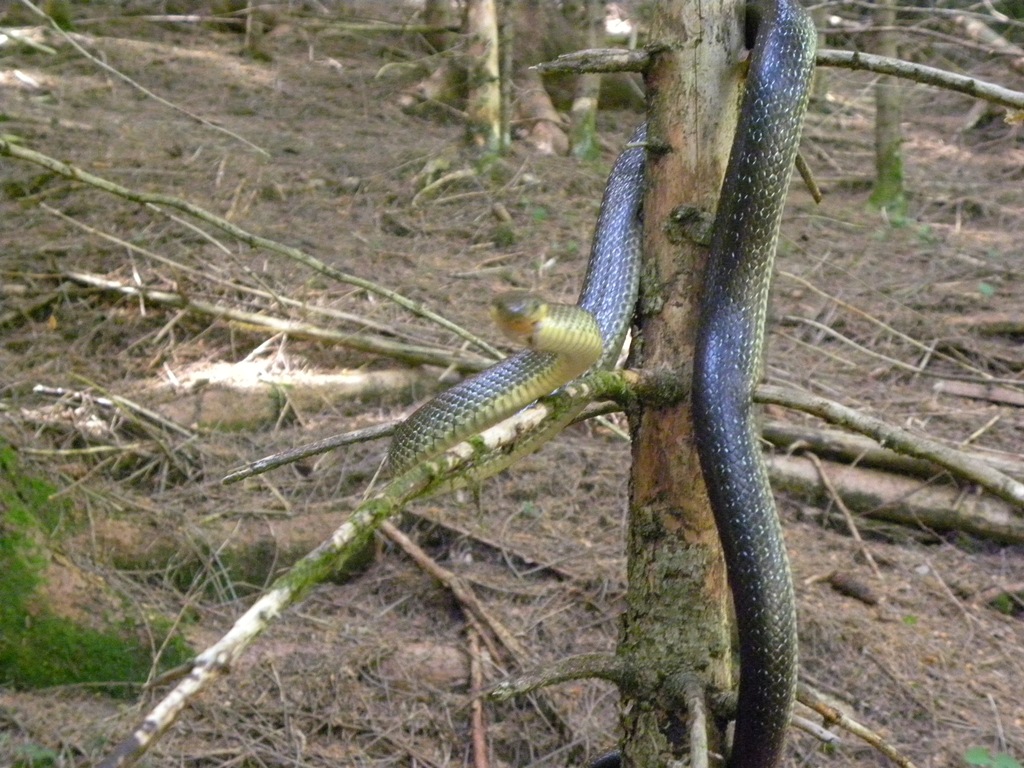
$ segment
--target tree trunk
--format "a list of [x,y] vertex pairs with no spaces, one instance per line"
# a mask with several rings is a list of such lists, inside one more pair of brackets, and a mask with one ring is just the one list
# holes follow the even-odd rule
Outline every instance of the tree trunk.
[[452,46],[453,34],[441,30],[452,24],[451,3],[447,0],[427,0],[424,4],[423,23],[429,27],[436,27],[437,31],[424,34],[424,38],[435,52],[445,50]]
[[495,0],[471,0],[466,6],[466,30],[469,41],[468,62],[468,94],[467,107],[469,141],[487,152],[498,152],[501,145],[501,109],[497,10]]
[[[900,93],[894,77],[883,75],[878,80],[875,93],[876,107],[875,139],[876,171],[875,183],[870,199],[872,205],[884,211],[892,222],[901,224],[907,214],[903,178]],[[875,23],[883,29],[877,32],[875,52],[880,55],[895,58],[897,54],[896,36],[892,29],[895,24],[896,12],[895,0],[880,0],[875,13]]]
[[514,3],[509,0],[505,0],[498,5],[498,42],[500,54],[499,83],[500,112],[499,127],[500,151],[505,153],[511,145],[511,133],[513,94],[515,28],[512,18]]
[[[601,75],[597,73],[584,73],[579,78],[570,115],[570,142],[573,155],[582,159],[591,159],[597,156],[599,149],[596,142],[596,119],[601,81]],[[602,43],[605,12],[605,3],[601,0],[585,0],[584,8],[587,48],[598,48]]]
[[[725,569],[694,446],[689,402],[669,406],[641,403],[631,417],[634,447],[628,539],[628,595],[619,654],[636,664],[645,680],[643,689],[623,691],[624,756],[634,765],[665,765],[684,754],[686,719],[680,693],[692,685],[719,690],[731,687],[731,659]],[[683,237],[671,242],[665,225],[678,206],[710,216],[715,208],[735,127],[743,33],[740,0],[716,0],[699,4],[680,0],[667,1],[657,5],[652,25],[652,46],[667,52],[658,54],[646,78],[652,109],[649,133],[648,192],[644,203],[646,267],[639,316],[643,345],[632,364],[649,368],[667,367],[689,376],[682,366],[693,357],[699,289],[707,248]],[[709,749],[722,752],[722,736],[711,719]]]

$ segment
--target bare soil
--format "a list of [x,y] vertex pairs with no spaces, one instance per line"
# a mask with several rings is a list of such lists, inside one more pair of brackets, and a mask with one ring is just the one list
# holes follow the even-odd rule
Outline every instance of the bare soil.
[[[0,419],[27,465],[56,479],[89,521],[89,534],[66,543],[61,555],[131,596],[134,611],[176,616],[199,649],[219,636],[298,545],[326,535],[358,501],[384,452],[381,442],[355,446],[227,488],[219,478],[243,462],[316,439],[395,418],[426,389],[300,407],[288,419],[233,431],[203,428],[197,441],[118,432],[124,425],[108,423],[117,456],[82,452],[85,424],[42,428],[24,413],[54,405],[35,385],[126,396],[160,410],[157,390],[216,363],[250,362],[247,375],[394,369],[396,362],[328,343],[292,338],[83,286],[67,276],[76,271],[357,332],[364,328],[284,306],[275,296],[339,310],[390,328],[397,338],[458,348],[462,341],[378,297],[317,275],[298,263],[177,222],[169,216],[5,157],[0,163],[1,310],[14,309],[0,335]],[[473,165],[457,121],[402,113],[396,97],[432,65],[416,37],[343,33],[296,19],[282,22],[264,39],[259,59],[242,55],[240,36],[219,29],[123,20],[79,26],[89,51],[178,107],[244,137],[267,155],[143,94],[50,36],[56,55],[0,48],[0,116],[25,145],[131,188],[183,197],[251,231],[298,247],[335,267],[397,290],[496,342],[484,309],[493,292],[521,286],[572,302],[579,287],[605,174],[639,115],[606,111],[599,119],[607,151],[597,164],[533,155],[520,146],[485,170]],[[872,76],[830,71],[831,102],[810,116],[803,150],[827,196],[820,206],[794,184],[780,247],[768,364],[769,380],[809,390],[949,442],[1022,457],[1024,413],[1016,406],[936,392],[940,379],[993,375],[1024,389],[1021,336],[983,333],[962,318],[998,312],[1021,319],[1024,296],[1020,251],[1024,220],[1024,133],[997,120],[964,130],[971,100],[908,84],[903,86],[910,220],[895,227],[866,207],[872,164]],[[781,505],[800,603],[803,678],[923,766],[959,765],[972,745],[1024,759],[1024,628],[1020,604],[989,605],[989,595],[1024,590],[1024,551],[955,534],[864,524],[863,535],[880,571],[874,574],[856,541],[800,499],[782,497]],[[196,701],[148,757],[145,765],[460,765],[472,760],[466,614],[450,594],[391,545],[382,543],[364,574],[319,588],[256,643],[229,677]],[[526,668],[575,653],[613,649],[624,592],[623,538],[629,447],[602,428],[578,427],[478,492],[423,503],[400,523],[437,561],[462,577],[531,652]],[[580,681],[516,703],[486,706],[487,736],[494,766],[577,765],[615,745],[616,693],[606,684]],[[127,733],[156,693],[141,694],[141,710],[86,686],[37,691],[0,690],[0,765],[24,758],[28,744],[56,751],[61,766],[89,762]],[[799,730],[791,740],[789,765],[873,766],[887,761],[851,735],[831,750]],[[179,560],[118,572],[117,551],[140,539],[173,541]],[[228,577],[216,554],[225,547],[260,548],[244,579]],[[880,601],[871,606],[830,586],[832,572],[866,585]],[[425,200],[416,193],[450,170],[477,169]],[[1022,78],[994,65],[973,66],[973,73],[1021,89]],[[524,667],[483,653],[488,683]],[[773,410],[771,417],[813,423],[799,415]],[[102,238],[113,235],[160,258]]]

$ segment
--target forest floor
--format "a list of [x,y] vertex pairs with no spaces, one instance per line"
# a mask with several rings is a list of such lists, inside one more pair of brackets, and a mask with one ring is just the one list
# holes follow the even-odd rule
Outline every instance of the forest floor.
[[[333,392],[295,403],[288,418],[265,419],[230,400],[220,412],[184,385],[231,370],[236,388],[280,377],[403,369],[393,359],[86,285],[82,274],[356,334],[385,329],[392,339],[455,350],[462,341],[376,295],[332,280],[283,255],[249,247],[166,208],[147,208],[5,157],[0,162],[0,435],[18,448],[22,466],[53,479],[87,526],[60,546],[60,556],[128,597],[136,616],[177,616],[188,640],[201,649],[220,636],[275,572],[326,536],[360,500],[385,450],[381,441],[349,447],[227,487],[219,479],[247,461],[337,433],[388,422],[428,393],[440,369],[414,371],[420,384],[348,401]],[[507,157],[421,196],[425,184],[455,170],[475,171],[456,122],[402,113],[396,97],[423,74],[424,47],[414,37],[338,33],[296,22],[279,25],[264,42],[267,61],[244,57],[238,35],[195,25],[116,20],[78,27],[89,51],[175,105],[245,138],[253,147],[140,93],[51,35],[55,56],[8,46],[0,50],[0,111],[4,129],[29,147],[135,190],[179,196],[261,236],[301,248],[329,265],[400,292],[499,344],[485,314],[494,292],[523,287],[574,302],[607,170],[639,115],[602,111],[603,158],[594,164],[532,154],[517,142]],[[819,206],[794,183],[781,238],[767,365],[768,381],[821,394],[902,427],[997,456],[1023,458],[1024,413],[1018,404],[943,392],[936,383],[995,375],[1009,392],[1024,392],[1024,348],[1019,335],[982,332],[962,319],[1002,314],[1021,321],[1024,132],[999,120],[968,128],[971,99],[902,84],[909,219],[894,227],[866,206],[872,170],[873,76],[832,70],[829,107],[810,114],[803,150],[826,196]],[[959,534],[857,519],[866,543],[855,542],[834,510],[782,493],[779,500],[799,596],[802,678],[923,766],[959,766],[972,746],[1024,759],[1024,613],[1011,602],[998,612],[985,597],[1024,588],[1024,548]],[[468,642],[466,614],[453,596],[390,542],[382,542],[364,573],[319,587],[258,639],[225,679],[193,702],[145,760],[145,765],[464,765],[472,759],[469,659],[489,656]],[[630,448],[605,428],[580,426],[478,491],[415,504],[399,525],[435,560],[462,578],[529,651],[518,663],[499,648],[483,667],[487,683],[574,653],[614,649],[625,590],[623,540]],[[85,685],[35,690],[0,689],[0,766],[49,754],[66,766],[100,756],[132,727],[164,688],[124,701]],[[618,697],[607,683],[577,681],[520,701],[486,706],[487,737],[494,766],[575,766],[615,745]],[[798,730],[790,740],[788,765],[875,766],[888,761],[849,734],[830,751]],[[33,389],[39,386],[131,399],[182,425],[188,438],[102,407]],[[869,588],[874,605],[832,588],[834,572]],[[972,73],[1020,90],[1024,80],[992,63]],[[812,426],[810,418],[773,407],[768,418]],[[350,313],[358,324],[313,309]]]

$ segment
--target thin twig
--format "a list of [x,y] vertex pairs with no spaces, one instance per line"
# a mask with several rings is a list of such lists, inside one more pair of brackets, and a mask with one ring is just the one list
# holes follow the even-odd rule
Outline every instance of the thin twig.
[[[396,335],[396,330],[387,324],[375,321],[368,318],[328,307],[320,306],[242,284],[216,276],[209,269],[201,270],[147,249],[109,233],[95,228],[44,203],[40,203],[41,209],[86,232],[146,258],[169,267],[182,274],[191,275],[201,282],[220,285],[232,291],[247,293],[259,298],[271,300],[289,307],[300,309],[305,313],[319,314],[334,320],[338,320]],[[209,236],[205,231],[178,217],[170,217],[182,225],[193,229],[199,234]],[[220,248],[220,243],[214,242]]]
[[815,179],[811,169],[802,153],[798,152],[795,161],[796,167],[807,189],[815,203],[820,204],[823,199],[823,194],[820,187]]
[[424,571],[437,580],[452,594],[463,608],[474,615],[501,643],[519,664],[528,664],[533,657],[516,636],[486,609],[468,584],[456,574],[442,567],[400,530],[389,522],[385,521],[380,524],[380,531],[392,541]]
[[814,465],[817,470],[822,483],[825,487],[832,499],[843,515],[850,533],[858,544],[865,559],[873,571],[876,577],[882,578],[881,572],[872,554],[860,534],[851,511],[837,491],[818,456],[812,452],[804,454]]
[[395,423],[391,422],[332,436],[252,461],[243,466],[232,470],[222,478],[221,482],[226,485],[238,482],[242,480],[300,460],[307,457],[324,453],[339,447],[366,442],[390,436],[394,432]]
[[603,679],[621,686],[626,682],[627,666],[623,659],[611,653],[589,653],[559,659],[539,670],[497,683],[488,693],[489,698],[499,702],[509,700],[548,686],[569,681],[589,679]]
[[[471,711],[473,751],[473,760],[474,768],[489,768],[489,754],[487,736],[486,716],[483,699],[475,696],[470,703]],[[481,652],[478,636],[474,630],[470,629],[468,633],[469,637],[470,657],[470,679],[471,689],[476,690],[483,689],[483,676]]]
[[97,405],[126,412],[137,418],[150,422],[164,430],[175,433],[188,440],[196,438],[196,433],[173,421],[167,419],[156,412],[124,397],[109,393],[105,396],[97,396],[60,387],[51,387],[43,385],[36,385],[33,389],[33,393],[67,400],[77,403],[93,402]]
[[785,321],[807,325],[868,356],[877,358],[898,369],[914,373],[921,373],[919,367],[885,355],[862,345],[825,324],[813,319],[795,315],[788,315],[783,318]]
[[[932,357],[938,358],[976,374],[970,378],[947,374],[934,374],[934,376],[944,378],[954,378],[958,380],[983,381],[987,383],[1020,384],[1019,380],[996,378],[979,368],[969,366],[961,359],[934,349],[931,345],[926,344],[894,327],[854,305],[822,289],[802,276],[783,270],[778,270],[779,275],[797,282],[809,290],[850,312],[861,317],[886,332],[918,349],[925,355],[925,359],[916,365],[910,366],[909,371],[917,374],[932,375],[925,368],[925,363]],[[862,350],[871,354],[876,354],[869,350]],[[895,362],[890,358],[883,358],[890,362]],[[840,337],[840,340],[847,341],[846,337]]]
[[797,699],[802,703],[822,716],[827,724],[833,724],[846,730],[874,747],[880,752],[902,768],[915,768],[911,760],[902,754],[893,746],[884,740],[882,736],[855,721],[846,714],[824,702],[808,685],[801,683],[798,688]]
[[841,740],[836,734],[804,717],[794,714],[791,719],[791,726],[804,731],[825,744],[831,746],[837,746],[841,744]]

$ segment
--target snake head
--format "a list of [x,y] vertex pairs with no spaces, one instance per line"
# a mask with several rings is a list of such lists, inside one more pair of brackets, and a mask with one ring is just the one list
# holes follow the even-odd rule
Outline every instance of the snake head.
[[548,304],[542,299],[528,292],[516,291],[502,294],[492,299],[491,312],[492,318],[505,335],[516,341],[525,342],[535,333],[537,326],[547,316]]

